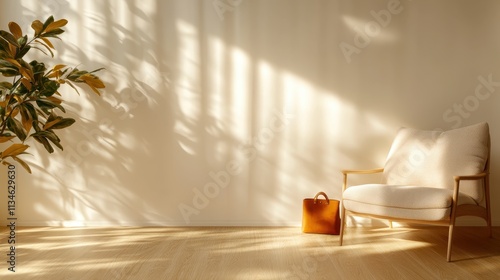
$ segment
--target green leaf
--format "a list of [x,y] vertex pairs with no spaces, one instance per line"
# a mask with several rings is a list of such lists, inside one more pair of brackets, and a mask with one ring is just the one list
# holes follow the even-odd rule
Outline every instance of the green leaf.
[[26,134],[23,128],[23,126],[21,122],[14,118],[8,117],[7,120],[6,119],[8,129],[14,133],[21,141],[24,141],[26,138]]
[[[17,67],[11,63],[5,60],[0,60],[0,71],[3,75],[8,77],[20,75],[19,71]],[[10,59],[9,57],[8,59]]]
[[32,135],[33,137],[38,138],[49,140],[60,149],[63,150],[63,147],[61,146],[59,137],[52,131],[51,130],[48,130],[44,131],[40,131],[33,134]]
[[51,112],[51,113],[48,117],[46,123],[51,122],[57,119],[62,119],[62,117],[58,116],[53,112]]
[[50,126],[50,129],[62,129],[70,126],[75,123],[75,120],[71,118],[64,118],[54,124]]
[[38,120],[38,115],[34,106],[30,103],[23,103],[25,109],[28,110],[28,111],[32,118],[34,122],[37,122]]
[[0,37],[2,38],[12,45],[17,47],[21,47],[20,46],[16,38],[11,34],[10,33],[3,30],[0,30]]
[[34,60],[30,62],[31,67],[34,74],[35,75],[40,77],[43,76],[47,68],[43,62],[39,62],[35,60]]
[[20,75],[18,70],[15,70],[11,68],[0,68],[0,73],[6,77],[14,77]]
[[[6,58],[10,58],[11,56],[11,55],[3,50],[0,50],[0,59]],[[0,42],[2,41],[1,39]]]
[[52,135],[45,138],[47,138],[48,139],[61,150],[63,150],[63,146],[60,144],[60,140],[54,132],[52,137]]
[[52,96],[58,89],[60,85],[56,82],[52,80],[49,80],[43,84],[44,89],[41,92],[40,90],[40,95],[42,95],[48,97]]
[[39,136],[33,136],[33,138],[43,145],[46,150],[50,153],[53,153],[54,151],[53,147],[50,144],[46,138]]
[[23,47],[25,46],[28,40],[28,38],[26,34],[25,36],[18,38],[17,41],[20,46]]
[[5,67],[14,67],[14,65],[8,61],[6,59],[8,59],[8,58],[4,59],[1,59],[0,62],[0,66]]
[[51,14],[51,17],[50,15],[44,23],[43,26],[43,30],[45,30],[50,24],[54,22],[54,18]]
[[60,39],[57,35],[64,33],[64,30],[62,29],[55,29],[53,30],[42,34],[41,37],[50,37]]
[[67,80],[68,79],[72,81],[75,81],[81,76],[88,73],[88,71],[83,71],[77,70],[79,69],[75,67],[67,76]]
[[38,108],[35,108],[36,111],[38,115],[43,116],[41,117],[45,117],[51,113],[52,112],[46,112]]
[[36,100],[37,105],[48,114],[49,114],[48,110],[56,108],[59,108],[61,111],[66,112],[64,108],[60,105],[50,101],[46,99],[40,99]]
[[19,59],[23,57],[28,53],[31,48],[31,46],[29,45],[25,45],[27,46],[24,46],[16,56],[16,59]]
[[11,83],[7,82],[0,82],[0,88],[3,88],[9,90],[11,89],[13,85]]
[[0,40],[0,50],[5,51],[7,51],[9,48],[8,42],[4,40]]
[[105,69],[104,67],[100,68],[94,70],[88,73],[94,73],[102,70],[106,70]]
[[56,134],[53,131],[49,130],[45,130],[41,131],[38,131],[32,134],[31,135],[31,136],[36,137],[40,137],[47,138],[54,141],[60,141],[60,140]]

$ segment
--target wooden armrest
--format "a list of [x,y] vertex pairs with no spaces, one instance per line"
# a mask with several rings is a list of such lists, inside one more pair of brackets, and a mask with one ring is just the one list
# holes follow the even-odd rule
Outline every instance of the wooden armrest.
[[377,169],[359,170],[341,170],[342,173],[346,175],[347,174],[370,174],[379,173],[383,172],[384,168],[375,168]]
[[[479,180],[483,179],[485,180],[485,184],[483,185],[485,192],[485,196],[487,201],[486,204],[487,204],[486,208],[489,209],[489,186],[488,178],[489,172],[483,172],[478,174],[472,175],[462,175],[454,176],[455,183],[454,186],[453,196],[452,213],[452,218],[454,221],[456,213],[456,209],[458,205],[458,200],[460,181],[465,180]],[[488,216],[486,214],[482,217],[487,220]]]
[[454,180],[456,181],[465,180],[478,180],[483,178],[487,176],[489,174],[485,172],[474,175],[468,175],[454,176]]
[[372,174],[379,173],[383,172],[384,168],[375,168],[377,169],[359,170],[341,170],[342,173],[344,178],[343,183],[342,191],[346,191],[344,190],[348,187],[347,184],[347,180],[348,174]]

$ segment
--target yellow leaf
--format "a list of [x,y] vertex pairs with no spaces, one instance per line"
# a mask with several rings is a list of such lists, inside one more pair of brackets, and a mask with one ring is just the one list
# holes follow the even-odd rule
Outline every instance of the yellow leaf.
[[67,66],[63,64],[58,64],[54,66],[50,72],[50,74],[46,76],[49,78],[57,78],[59,83],[60,83],[61,80],[59,79],[63,72],[59,70],[66,68],[64,67],[68,67]]
[[23,127],[27,133],[28,135],[30,131],[31,130],[33,121],[32,117],[30,113],[25,107],[21,107],[21,115],[22,123]]
[[20,68],[19,70],[22,76],[28,80],[28,81],[32,81],[33,79],[33,74],[31,70],[26,68]]
[[7,51],[8,51],[10,57],[15,57],[15,55],[17,52],[18,48],[10,43],[8,44],[9,48]]
[[31,82],[28,79],[24,78],[23,79],[22,77],[21,82],[30,92],[32,88]]
[[2,152],[2,158],[4,158],[10,156],[16,156],[24,152],[29,146],[24,144],[16,143],[12,144],[12,145]]
[[52,126],[60,122],[61,120],[60,118],[56,118],[56,119],[50,122],[46,123],[43,127],[44,130],[50,129]]
[[12,98],[12,95],[7,95],[7,96],[4,101],[0,102],[0,107],[6,108],[9,103],[11,98]]
[[31,174],[32,173],[30,168],[28,164],[19,158],[15,156],[12,156],[12,158],[16,161],[21,164],[22,167],[26,169],[27,172]]
[[60,105],[62,102],[62,100],[52,95],[52,96],[45,98],[48,100],[56,104]]
[[97,77],[95,75],[89,74],[85,74],[79,77],[79,78],[85,82],[87,84],[92,87],[99,88],[105,88],[105,86],[103,82]]
[[16,54],[18,50],[18,49],[19,48],[14,45],[9,43],[8,45],[8,49],[6,49],[7,53],[8,51],[9,57],[15,57]]
[[58,64],[54,66],[52,70],[54,71],[58,71],[68,66],[64,64]]
[[22,103],[23,102],[23,98],[21,96],[17,95],[13,95],[13,97],[18,103]]
[[23,121],[23,127],[26,131],[27,134],[29,134],[32,127],[32,120],[28,120],[30,121],[26,120],[26,122],[24,119]]
[[90,87],[94,92],[95,93],[96,93],[99,97],[101,94],[98,89],[97,89],[94,87],[89,85]]
[[[39,38],[35,40],[35,42],[40,44],[48,50],[52,58],[53,57],[54,57],[53,51],[51,49],[45,42],[45,41],[41,39],[43,38]],[[40,48],[36,48],[38,49],[44,53],[44,54],[49,55],[42,49]]]
[[49,32],[55,29],[65,26],[68,22],[66,19],[62,19],[55,21],[49,24],[45,30],[47,32]]
[[55,49],[51,42],[47,38],[43,37],[39,38],[44,41],[47,46],[53,49]]
[[4,143],[16,137],[17,136],[0,136],[0,143]]
[[33,21],[31,26],[34,30],[35,32],[35,36],[38,36],[41,32],[43,29],[43,23],[41,21],[37,20]]
[[15,118],[18,114],[20,110],[19,111],[19,107],[15,107],[12,111],[11,116],[13,118]]
[[14,59],[10,58],[5,58],[5,60],[14,65],[19,69],[19,68],[23,68],[22,67],[18,61]]
[[23,67],[17,60],[10,58],[5,58],[5,60],[17,67],[22,76],[31,81],[33,80],[33,75],[34,77],[32,70],[29,68]]
[[10,31],[16,39],[18,39],[23,36],[22,33],[22,31],[19,25],[15,22],[9,22],[8,26]]
[[49,78],[58,78],[60,77],[61,71],[56,71],[52,72],[48,75],[46,76]]

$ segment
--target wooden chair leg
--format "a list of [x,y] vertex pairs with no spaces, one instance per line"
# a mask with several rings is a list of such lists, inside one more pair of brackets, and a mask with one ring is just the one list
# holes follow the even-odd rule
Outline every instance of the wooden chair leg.
[[485,189],[486,209],[486,219],[488,230],[489,237],[491,238],[493,237],[492,230],[491,211],[490,197],[489,188],[489,175],[487,175],[485,179]]
[[452,243],[453,238],[454,224],[450,224],[449,227],[448,243],[447,250],[447,261],[449,262],[451,261],[451,257]]
[[451,260],[451,256],[452,244],[454,227],[456,219],[457,208],[458,204],[458,196],[460,183],[460,179],[457,177],[455,177],[455,182],[453,196],[452,206],[450,219],[449,230],[448,238],[447,255],[447,261],[450,262]]
[[488,224],[488,234],[489,238],[493,238],[492,224],[491,219],[491,213],[490,216],[487,222]]
[[389,220],[389,228],[393,229],[391,228],[393,228],[393,224],[392,220]]
[[341,223],[340,234],[339,243],[341,247],[343,243],[343,239],[344,231],[346,222],[345,216],[346,218],[345,210],[343,206],[343,203],[341,203]]

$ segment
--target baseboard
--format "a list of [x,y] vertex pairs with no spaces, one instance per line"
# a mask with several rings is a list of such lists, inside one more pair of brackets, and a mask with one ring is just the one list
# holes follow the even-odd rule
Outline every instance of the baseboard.
[[[15,225],[20,226],[45,227],[117,227],[121,226],[136,227],[207,227],[211,226],[232,227],[301,227],[301,221],[214,221],[193,221],[187,225],[184,221],[96,221],[79,221],[75,220],[57,221],[26,221],[18,220]],[[390,226],[387,221],[366,218],[356,217],[350,217],[346,224],[347,227],[379,227]],[[486,226],[484,220],[466,217],[463,217],[456,222],[456,226]],[[500,226],[500,220],[494,220],[492,223],[494,227]],[[393,226],[405,226],[405,224],[394,222]],[[4,226],[8,224],[4,220],[0,225]]]
[[[35,227],[118,227],[122,226],[127,227],[200,227],[218,226],[223,227],[300,227],[302,223],[294,221],[290,222],[284,221],[193,221],[187,224],[183,221],[112,221],[114,222],[106,221],[78,221],[71,220],[67,221],[17,221],[16,226]],[[7,224],[2,224],[3,226]]]

